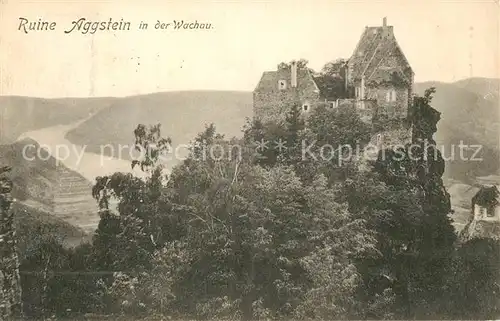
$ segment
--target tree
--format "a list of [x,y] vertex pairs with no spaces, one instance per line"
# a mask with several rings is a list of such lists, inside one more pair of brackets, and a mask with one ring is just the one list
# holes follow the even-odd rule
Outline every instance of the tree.
[[[285,317],[321,319],[349,318],[430,317],[449,308],[440,299],[450,286],[445,276],[453,261],[454,233],[447,215],[450,211],[449,197],[442,184],[443,160],[431,145],[427,151],[436,158],[423,158],[423,149],[416,159],[409,157],[409,146],[380,154],[370,171],[357,171],[358,160],[354,155],[365,146],[371,135],[371,128],[360,119],[355,110],[343,107],[331,111],[320,105],[305,121],[297,106],[291,106],[285,122],[277,124],[254,121],[247,126],[242,139],[226,140],[211,124],[193,140],[189,157],[173,169],[166,183],[158,160],[162,150],[168,150],[169,140],[161,138],[159,127],[139,126],[135,132],[137,143],[153,156],[134,162],[150,174],[144,179],[118,173],[98,180],[93,194],[101,205],[102,217],[94,245],[96,264],[101,268],[136,272],[115,279],[113,291],[121,293],[116,298],[124,301],[124,287],[135,281],[133,296],[125,300],[145,305],[145,311],[174,311],[179,315],[200,318],[244,318]],[[414,126],[415,142],[422,147],[425,140],[431,140],[439,117],[429,104],[432,94],[416,99],[411,120]],[[284,141],[283,148],[256,149],[255,141],[275,142]],[[304,159],[304,142],[315,142],[310,149],[311,159]],[[111,212],[110,197],[118,198],[118,213]],[[324,146],[330,146],[330,155],[325,154]]]
[[13,216],[14,214],[11,209],[13,199],[11,194],[13,186],[11,179],[6,175],[11,171],[11,167],[3,165],[0,169],[0,275],[1,279],[0,288],[0,318],[11,318],[22,313],[21,294],[21,288],[19,276],[19,264],[16,246],[17,242]]
[[61,316],[73,315],[77,313],[82,313],[102,311],[104,303],[104,287],[98,275],[92,274],[89,264],[89,257],[93,253],[90,244],[84,244],[74,248],[66,248],[60,238],[50,235],[40,234],[39,240],[33,243],[34,246],[28,249],[21,263],[20,267],[24,273],[21,280],[21,284],[23,288],[23,298],[24,312],[28,317]]
[[356,110],[347,106],[341,106],[333,110],[328,109],[325,105],[319,105],[311,114],[308,120],[308,124],[307,129],[301,138],[303,143],[302,152],[305,157],[304,162],[313,162],[315,167],[328,178],[329,184],[334,184],[345,179],[354,173],[355,169],[354,164],[354,160],[370,139],[371,130],[370,126],[361,120]]
[[333,61],[331,61],[327,63],[322,67],[321,72],[324,75],[332,76],[333,75],[340,74],[338,75],[343,75],[342,67],[343,68],[345,68],[346,64],[346,63],[345,59],[340,58]]
[[[273,162],[262,163],[256,158],[248,138],[269,135],[269,127],[263,127],[256,121],[246,134],[247,139],[226,141],[211,125],[195,139],[190,157],[172,171],[168,185],[173,194],[172,201],[185,209],[183,214],[187,231],[178,244],[182,249],[185,264],[175,274],[172,290],[173,305],[182,309],[183,313],[205,318],[242,316],[248,318],[268,316],[305,316],[309,314],[325,316],[335,313],[339,317],[353,314],[353,301],[343,299],[356,290],[357,282],[348,283],[347,279],[357,278],[353,262],[360,253],[373,247],[362,220],[353,221],[346,209],[334,202],[334,192],[327,187],[325,179],[320,176],[312,178],[312,184],[302,182],[295,172],[291,156],[286,158],[286,152],[276,155]],[[293,109],[288,121],[279,131],[282,138],[297,139],[303,126]],[[330,268],[327,263],[321,271],[312,268],[329,253],[338,257],[337,264]],[[346,278],[342,291],[334,287],[324,287],[322,280],[336,278]],[[327,306],[335,300],[340,309],[314,309],[319,300]],[[207,158],[202,156],[213,149],[219,152]],[[238,155],[230,153],[236,145],[240,147]]]
[[[170,150],[170,139],[161,137],[160,125],[150,126],[139,125],[134,132],[136,139],[136,148],[140,152],[140,158],[132,161],[132,168],[138,166],[150,175],[144,179],[136,177],[131,174],[116,173],[110,176],[98,177],[92,192],[99,204],[101,213],[101,219],[95,236],[96,260],[98,269],[117,270],[141,270],[149,267],[151,254],[170,236],[163,233],[164,224],[168,219],[163,216],[164,211],[169,212],[172,208],[171,204],[162,192],[164,179],[162,159]],[[111,203],[113,199],[117,200],[117,214],[112,210]]]
[[[151,307],[137,308],[150,300],[148,291],[138,291],[133,301],[120,290],[131,280],[136,280],[146,288],[147,280],[151,280],[151,273],[155,260],[155,253],[164,247],[167,242],[177,239],[183,232],[183,228],[178,220],[179,216],[176,212],[177,208],[171,201],[165,186],[166,181],[162,161],[170,151],[170,139],[161,137],[160,125],[151,126],[139,125],[134,132],[136,140],[136,149],[141,152],[139,158],[132,161],[132,168],[139,166],[143,172],[147,173],[145,178],[136,177],[131,174],[117,173],[104,177],[98,177],[92,192],[99,205],[101,218],[94,237],[92,265],[95,270],[102,271],[113,271],[122,273],[105,278],[105,283],[110,287],[111,307],[115,307],[115,312],[120,311],[123,305],[132,304],[135,312],[144,312]],[[113,203],[116,203],[116,210],[113,209]]]
[[500,245],[499,241],[491,239],[474,239],[464,243],[459,246],[453,267],[450,271],[448,280],[449,284],[449,293],[446,297],[450,302],[448,310],[450,317],[460,318],[481,319],[490,319],[497,318],[500,312]]
[[313,74],[315,73],[313,69],[307,67],[308,63],[309,63],[307,59],[302,58],[298,60],[293,60],[288,63],[284,62],[279,63],[277,67],[278,70],[282,69],[289,68],[292,63],[294,63],[296,64],[298,69],[306,69]]
[[[246,143],[257,142],[268,142],[268,148],[258,152],[262,158],[257,159],[258,164],[264,166],[273,166],[277,164],[285,164],[294,167],[298,176],[310,183],[312,178],[317,174],[324,174],[327,178],[330,185],[349,176],[355,170],[353,161],[356,155],[363,148],[370,138],[371,128],[361,120],[356,111],[352,108],[342,106],[334,110],[327,109],[325,105],[316,106],[309,116],[306,122],[297,105],[292,105],[283,124],[268,123],[264,125],[257,120],[247,125],[244,137]],[[279,149],[272,146],[278,142],[282,142],[284,147]]]

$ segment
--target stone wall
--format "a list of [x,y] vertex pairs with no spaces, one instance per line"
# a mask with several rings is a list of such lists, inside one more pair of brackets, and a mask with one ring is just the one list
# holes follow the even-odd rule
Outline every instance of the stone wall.
[[392,149],[396,147],[403,147],[404,145],[412,143],[412,128],[408,126],[402,124],[399,126],[376,132],[372,135],[370,140],[370,144],[379,148],[377,149],[385,149],[389,148]]
[[355,108],[361,120],[366,123],[371,124],[374,116],[377,109],[377,105],[376,101],[372,100],[357,100],[352,98],[350,99],[338,99],[338,107],[344,107]]
[[[308,114],[320,101],[319,93],[313,79],[308,70],[300,68],[297,72],[297,87],[291,88],[291,71],[289,67],[280,69],[265,80],[261,82],[254,92],[253,96],[254,108],[254,116],[263,121],[283,121],[291,108],[296,103],[300,108],[305,103],[309,104]],[[281,79],[286,82],[286,89],[280,90],[278,83]]]
[[[368,97],[376,99],[378,106],[378,113],[383,113],[391,117],[398,117],[403,118],[408,115],[408,110],[409,92],[407,88],[398,87],[389,85],[381,85],[377,87],[367,87]],[[387,101],[387,94],[391,92],[393,89],[396,94],[396,101]]]

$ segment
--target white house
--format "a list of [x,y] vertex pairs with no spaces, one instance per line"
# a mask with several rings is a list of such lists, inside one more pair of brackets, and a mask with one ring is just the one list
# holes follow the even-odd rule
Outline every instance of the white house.
[[474,221],[496,221],[500,222],[500,193],[497,186],[493,185],[494,186],[483,186],[476,194],[472,199],[472,212]]

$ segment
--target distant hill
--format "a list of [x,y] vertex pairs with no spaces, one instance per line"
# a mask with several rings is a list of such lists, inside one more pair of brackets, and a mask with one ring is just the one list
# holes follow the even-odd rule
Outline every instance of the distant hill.
[[469,78],[457,81],[452,84],[456,86],[467,90],[476,94],[485,99],[493,102],[498,103],[498,100],[500,92],[500,79],[490,78],[477,78]]
[[33,130],[61,124],[67,124],[89,116],[97,111],[110,105],[116,99],[107,97],[99,98],[60,98],[50,99],[29,97],[9,96],[0,96],[0,144],[9,144],[15,141],[22,133]]
[[[500,83],[499,79],[471,78],[452,83],[428,82],[416,84],[415,89],[417,94],[422,95],[427,88],[436,86],[436,92],[432,101],[432,106],[442,113],[436,136],[437,143],[443,146],[446,158],[452,158],[451,146],[458,146],[461,140],[466,145],[482,145],[481,152],[474,158],[482,158],[482,161],[460,160],[458,147],[455,148],[455,159],[447,162],[445,176],[469,183],[473,182],[476,177],[490,175],[498,172],[500,165],[499,139],[500,135],[499,125],[500,117],[498,89]],[[465,159],[470,159],[476,148],[471,148]]]
[[[108,108],[101,111],[72,131],[68,132],[67,139],[76,144],[87,145],[86,151],[100,153],[100,146],[113,145],[116,151],[119,146],[131,146],[134,142],[133,131],[139,123],[148,125],[162,123],[162,135],[172,137],[173,145],[189,143],[207,124],[214,123],[219,131],[229,137],[241,135],[241,131],[247,117],[252,117],[252,96],[251,92],[207,91],[185,91],[183,92],[168,92],[128,97],[117,100]],[[125,149],[121,157],[127,160],[129,153]],[[104,153],[110,156],[110,149],[106,148]],[[186,151],[183,147],[179,152]],[[117,152],[113,156],[118,157]]]
[[466,134],[474,139],[482,142],[491,148],[499,148],[499,140],[500,130],[499,122],[500,111],[498,91],[498,86],[500,86],[500,80],[496,79],[480,78],[471,78],[452,83],[430,82],[418,83],[414,86],[417,94],[423,94],[426,89],[432,86],[437,88],[432,103],[433,107],[442,113],[442,118],[441,123],[447,126],[462,130]]

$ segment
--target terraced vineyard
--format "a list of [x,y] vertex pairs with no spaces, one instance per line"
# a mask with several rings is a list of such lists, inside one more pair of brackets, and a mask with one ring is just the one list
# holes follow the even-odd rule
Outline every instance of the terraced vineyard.
[[63,166],[58,166],[57,171],[57,182],[54,193],[54,215],[73,225],[80,227],[86,232],[91,233],[95,230],[99,222],[98,210],[96,201],[93,199],[91,194],[92,184],[82,176],[76,172],[70,170]]

